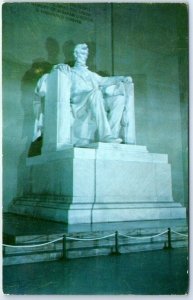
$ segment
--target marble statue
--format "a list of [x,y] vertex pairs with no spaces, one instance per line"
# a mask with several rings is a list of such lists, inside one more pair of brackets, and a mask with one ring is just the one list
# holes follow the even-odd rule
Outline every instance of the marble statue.
[[[119,76],[103,77],[89,70],[86,64],[89,52],[87,44],[77,44],[74,50],[75,65],[72,68],[65,64],[59,64],[54,66],[51,72],[59,72],[61,75],[60,84],[65,87],[60,97],[65,98],[70,104],[70,129],[70,143],[76,146],[80,146],[95,142],[116,143],[135,143],[134,113],[133,94],[133,85],[131,77]],[[48,86],[53,84],[48,81],[50,74],[45,74],[40,79],[37,84],[35,91],[34,109],[36,118],[35,123],[34,134],[33,141],[44,134],[44,120],[46,100],[46,96],[48,93]],[[63,118],[62,112],[59,118]],[[64,133],[60,131],[60,136]]]
[[80,44],[74,48],[75,64],[72,68],[65,64],[55,65],[49,74],[45,74],[38,81],[35,92],[36,96],[34,103],[36,118],[34,136],[34,149],[39,144],[42,150],[28,157],[26,161],[27,166],[23,179],[24,191],[23,196],[15,198],[9,211],[19,214],[70,224],[85,224],[150,220],[185,219],[186,211],[180,204],[174,202],[172,194],[172,185],[171,168],[166,154],[150,153],[145,146],[135,145],[134,88],[131,78],[122,76],[102,77],[88,70],[86,63],[88,55],[88,48],[86,44]]

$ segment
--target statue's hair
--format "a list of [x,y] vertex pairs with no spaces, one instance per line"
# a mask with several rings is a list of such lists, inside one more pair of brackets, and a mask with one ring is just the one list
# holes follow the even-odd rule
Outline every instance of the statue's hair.
[[76,58],[77,57],[77,53],[83,50],[89,49],[88,48],[87,44],[83,43],[85,44],[77,44],[74,49],[74,57]]

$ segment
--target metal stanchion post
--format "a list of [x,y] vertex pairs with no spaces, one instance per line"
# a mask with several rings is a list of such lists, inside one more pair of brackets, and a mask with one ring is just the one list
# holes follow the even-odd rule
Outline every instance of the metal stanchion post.
[[169,227],[167,233],[168,238],[167,245],[164,246],[164,250],[165,249],[169,250],[172,249],[171,238],[171,230]]
[[171,230],[172,229],[168,228],[168,249],[172,249],[171,240]]
[[63,259],[67,260],[65,259],[67,259],[67,254],[66,241],[66,235],[63,235]]
[[119,251],[119,244],[118,235],[118,231],[116,231],[115,234],[115,251],[111,254],[114,255],[120,255],[121,253]]

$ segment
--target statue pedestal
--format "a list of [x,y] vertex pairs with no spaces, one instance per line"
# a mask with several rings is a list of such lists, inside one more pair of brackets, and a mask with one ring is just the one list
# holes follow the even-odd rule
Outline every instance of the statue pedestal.
[[114,144],[96,143],[84,148],[74,148],[70,147],[60,151],[45,153],[39,156],[33,157],[27,159],[27,166],[29,170],[29,175],[25,183],[26,190],[24,196],[15,199],[10,209],[13,212],[56,221],[64,222],[70,224],[86,223],[109,222],[116,222],[140,220],[178,219],[186,217],[186,211],[179,203],[175,203],[172,198],[171,168],[168,162],[167,155],[163,154],[159,154],[149,153],[145,146]]

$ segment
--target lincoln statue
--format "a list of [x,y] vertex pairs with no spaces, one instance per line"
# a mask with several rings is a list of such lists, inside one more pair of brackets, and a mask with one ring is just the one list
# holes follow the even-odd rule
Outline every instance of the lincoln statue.
[[[128,127],[132,126],[132,120],[130,109],[132,109],[131,104],[131,100],[133,85],[131,77],[119,76],[103,77],[89,70],[86,64],[89,53],[88,45],[84,44],[79,44],[75,46],[74,51],[75,64],[72,68],[65,64],[59,64],[54,66],[51,72],[53,72],[57,70],[65,74],[68,81],[68,86],[69,92],[67,97],[70,97],[70,106],[71,138],[71,143],[75,146],[83,146],[93,142],[116,143],[134,143],[134,138],[129,138]],[[45,74],[40,79],[37,84],[35,91],[34,109],[36,119],[35,124],[33,141],[44,134],[44,109],[48,84],[48,80],[49,74]]]

